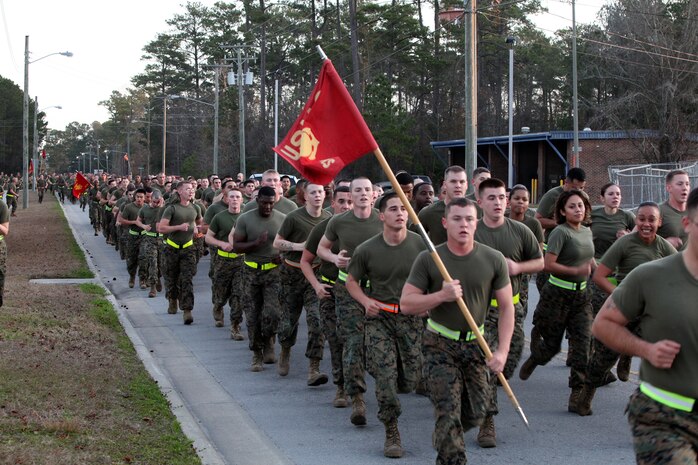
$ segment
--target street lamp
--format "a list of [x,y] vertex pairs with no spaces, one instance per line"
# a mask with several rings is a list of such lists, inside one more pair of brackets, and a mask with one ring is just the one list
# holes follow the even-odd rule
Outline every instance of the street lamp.
[[516,37],[508,36],[505,43],[509,45],[509,80],[508,101],[509,133],[508,156],[508,187],[511,188],[514,184],[513,161],[513,117],[514,113],[513,100],[513,88],[514,66],[514,47],[516,43]]
[[55,52],[41,57],[35,60],[29,60],[29,37],[28,34],[25,38],[24,82],[24,94],[23,117],[23,210],[28,207],[28,183],[29,145],[28,128],[29,124],[28,119],[29,107],[28,84],[28,76],[29,64],[36,62],[53,55],[60,55],[68,57],[72,57],[73,53],[68,51],[62,52]]
[[213,153],[213,173],[218,173],[218,156],[219,154],[218,149],[219,127],[219,99],[218,92],[216,92],[215,99],[213,104],[208,102],[185,96],[176,95],[172,95],[168,98],[175,100],[176,99],[182,99],[189,100],[213,107],[214,109],[214,130]]
[[62,109],[62,106],[58,105],[50,106],[44,108],[40,110],[38,108],[38,97],[35,97],[34,107],[35,111],[34,117],[33,148],[33,190],[36,191],[37,190],[36,181],[36,174],[38,170],[38,138],[37,123],[38,113],[51,108]]

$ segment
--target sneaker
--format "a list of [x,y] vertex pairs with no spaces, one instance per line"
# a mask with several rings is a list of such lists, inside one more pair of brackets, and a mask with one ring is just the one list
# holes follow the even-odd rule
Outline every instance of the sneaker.
[[496,433],[493,419],[495,418],[491,415],[487,415],[484,420],[480,427],[479,432],[477,438],[478,445],[482,448],[491,448],[496,447]]

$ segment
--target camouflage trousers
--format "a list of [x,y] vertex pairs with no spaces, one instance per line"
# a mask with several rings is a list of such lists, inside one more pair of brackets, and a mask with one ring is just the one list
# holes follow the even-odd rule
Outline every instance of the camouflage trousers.
[[193,278],[196,273],[196,263],[195,252],[192,246],[185,248],[177,249],[169,245],[165,245],[163,250],[162,257],[164,264],[163,275],[165,279],[166,293],[167,300],[179,300],[179,309],[192,311],[194,307]]
[[10,209],[12,213],[15,213],[18,205],[16,196],[8,195],[6,197],[7,207]]
[[263,271],[244,265],[242,275],[243,279],[241,299],[248,332],[250,351],[262,351],[267,341],[276,335],[278,327],[281,288],[280,279],[280,270],[278,266],[270,270]]
[[[524,327],[525,315],[521,303],[514,304],[515,316],[514,328],[510,345],[510,349],[503,372],[506,379],[510,379],[513,375],[520,360],[525,342],[525,336]],[[499,311],[498,307],[490,307],[485,324],[485,338],[491,350],[494,351],[498,348],[498,333]],[[492,376],[490,380],[489,401],[487,411],[487,415],[496,415],[498,412],[497,397],[497,376]]]
[[121,260],[126,260],[127,256],[129,236],[128,227],[115,225],[114,228],[116,240],[116,251],[118,249]]
[[342,358],[345,392],[351,396],[366,392],[365,374],[364,333],[365,309],[351,297],[344,284],[338,281],[334,287],[337,318],[337,329],[343,348]]
[[208,245],[209,249],[210,263],[208,276],[212,281],[212,285],[213,287],[214,272],[214,270],[215,264],[219,257],[217,253],[218,248],[214,246]]
[[540,271],[536,273],[536,286],[539,293],[540,294],[547,283],[549,279],[550,275],[550,274],[543,271]]
[[98,203],[90,202],[89,217],[94,230],[98,233],[101,228],[101,219],[100,214],[101,210]]
[[684,412],[661,404],[648,397],[638,389],[630,398],[627,408],[628,419],[631,429],[637,465],[698,465],[698,411],[694,408],[694,412]]
[[140,247],[142,240],[142,236],[140,234],[134,235],[127,229],[125,227],[121,234],[126,238],[126,248],[125,252],[127,269],[129,276],[134,276],[135,278],[137,272],[140,280],[145,283],[146,277],[146,269],[139,267],[139,259]]
[[212,303],[214,308],[219,307],[222,309],[227,303],[230,307],[230,320],[231,324],[240,324],[242,321],[242,305],[239,300],[243,295],[241,287],[243,278],[244,256],[239,256],[235,258],[220,257],[216,253],[214,262],[212,254],[212,262],[214,263],[212,283]]
[[140,245],[138,258],[139,260],[139,270],[143,273],[142,276],[145,276],[146,285],[150,287],[157,284],[161,276],[159,264],[160,262],[160,246],[162,243],[161,237],[144,235],[141,240]]
[[[609,348],[597,339],[592,337],[592,348],[589,358],[586,383],[594,387],[602,387],[605,383],[606,375],[610,372],[613,367],[618,361],[620,357],[619,353]],[[639,337],[640,333],[639,325],[640,319],[638,318],[630,321],[626,327],[630,331]]]
[[543,288],[540,299],[533,316],[533,326],[530,345],[531,356],[538,365],[546,365],[561,349],[562,340],[566,330],[569,337],[569,353],[568,358],[571,368],[569,380],[569,388],[579,387],[584,383],[586,375],[591,337],[592,310],[588,290],[575,291],[560,288],[548,282]]
[[299,318],[305,307],[308,336],[305,355],[308,359],[323,359],[324,337],[321,330],[318,298],[313,288],[299,269],[285,263],[281,266],[280,279],[283,291],[283,299],[281,303],[278,332],[279,342],[282,347],[290,348],[294,346],[297,339]]
[[6,270],[7,272],[7,245],[4,237],[0,242],[0,308],[3,304],[4,289]]
[[103,233],[107,241],[110,242],[115,240],[114,221],[114,216],[111,211],[105,211],[104,213]]
[[524,318],[528,315],[528,302],[529,288],[531,277],[531,275],[527,274],[522,274],[521,279],[519,292],[520,298],[520,303],[522,307]]
[[[344,386],[344,380],[342,359],[343,345],[337,331],[337,317],[334,290],[330,288],[330,296],[327,298],[319,299],[319,312],[322,332],[329,345],[332,369],[333,383],[338,386]],[[326,283],[321,276],[317,276],[319,280]]]
[[604,303],[608,297],[608,294],[605,292],[590,279],[588,285],[588,291],[590,294],[592,309],[592,314],[594,318],[597,315]]
[[194,236],[194,243],[193,247],[195,248],[196,252],[196,261],[197,265],[203,255],[204,250],[206,246],[204,237],[203,235],[199,237]]
[[432,443],[437,452],[436,465],[463,465],[467,462],[465,452],[464,432],[481,424],[486,412],[486,400],[488,395],[489,377],[489,370],[486,365],[484,356],[476,341],[453,341],[427,330],[423,334],[423,346],[425,370],[436,420]]
[[38,188],[37,192],[38,194],[38,202],[41,203],[43,202],[44,192],[45,194],[45,189],[43,188]]
[[422,355],[421,351],[422,323],[419,318],[405,315],[400,313],[396,314],[382,312],[379,316],[365,319],[365,332],[366,369],[375,380],[375,392],[378,403],[378,419],[384,424],[399,417],[401,413],[401,406],[398,397],[398,393],[408,393],[413,391],[420,376]]

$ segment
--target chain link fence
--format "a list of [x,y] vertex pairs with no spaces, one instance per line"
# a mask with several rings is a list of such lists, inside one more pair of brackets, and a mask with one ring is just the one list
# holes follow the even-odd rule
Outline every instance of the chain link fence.
[[612,165],[608,167],[610,181],[620,186],[622,194],[622,208],[636,208],[641,202],[651,201],[662,204],[666,199],[665,176],[672,170],[681,169],[688,172],[692,188],[698,187],[698,160],[688,162],[635,165]]

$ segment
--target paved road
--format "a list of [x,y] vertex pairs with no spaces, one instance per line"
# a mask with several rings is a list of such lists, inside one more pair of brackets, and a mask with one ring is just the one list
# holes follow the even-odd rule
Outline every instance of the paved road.
[[[392,462],[382,456],[384,429],[376,417],[377,408],[370,376],[367,398],[368,426],[357,428],[349,423],[350,409],[332,408],[334,386],[330,384],[316,388],[306,387],[305,326],[299,332],[299,341],[292,354],[290,374],[284,378],[278,377],[274,366],[266,365],[262,373],[249,372],[251,355],[246,342],[231,341],[228,329],[213,327],[208,256],[202,259],[194,282],[196,300],[193,326],[183,326],[181,314],[168,316],[164,294],[148,299],[146,290],[128,289],[126,267],[112,247],[106,245],[102,236],[94,237],[87,215],[76,206],[66,204],[66,215],[99,278],[115,297],[126,328],[146,365],[169,397],[186,433],[194,439],[205,463],[264,465],[287,464],[310,465],[366,465]],[[623,412],[628,397],[637,384],[636,373],[627,384],[618,382],[597,391],[593,415],[585,418],[567,413],[567,371],[562,354],[545,367],[539,367],[529,381],[512,380],[511,384],[530,421],[531,429],[527,430],[511,407],[503,391],[499,394],[501,414],[496,418],[498,448],[484,450],[477,447],[474,430],[466,434],[466,445],[469,462],[479,464],[629,464],[634,463],[630,436]],[[407,465],[434,463],[435,453],[431,446],[433,411],[428,399],[415,394],[401,395],[403,413],[399,422],[405,456],[393,462]],[[327,349],[321,367],[329,373],[329,353]],[[535,306],[537,295],[532,284],[531,309]]]

